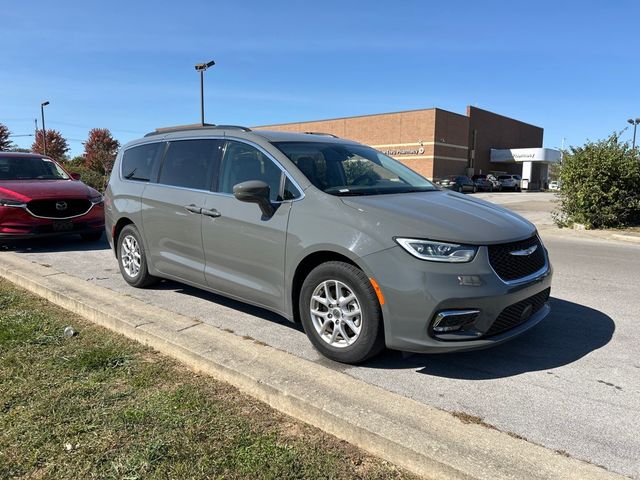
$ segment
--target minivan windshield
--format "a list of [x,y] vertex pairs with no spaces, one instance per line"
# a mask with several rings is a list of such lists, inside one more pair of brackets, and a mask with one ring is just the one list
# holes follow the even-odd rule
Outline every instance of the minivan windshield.
[[70,177],[54,162],[45,158],[14,156],[16,157],[0,157],[0,180],[68,180]]
[[432,183],[399,162],[369,147],[357,144],[320,142],[274,142],[275,146],[293,162],[314,186],[329,194],[340,196],[378,195],[383,194],[434,191],[439,190]]

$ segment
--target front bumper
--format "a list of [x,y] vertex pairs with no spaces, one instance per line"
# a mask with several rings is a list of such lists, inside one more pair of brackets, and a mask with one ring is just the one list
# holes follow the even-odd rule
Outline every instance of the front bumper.
[[[89,234],[104,230],[104,208],[102,204],[95,204],[86,214],[67,220],[62,220],[34,217],[29,212],[22,208],[8,207],[0,208],[0,241],[19,240],[60,236],[74,234]],[[64,229],[58,230],[59,222],[65,222]]]
[[[382,308],[384,320],[386,344],[388,348],[419,353],[438,353],[486,348],[506,341],[523,333],[537,324],[549,314],[550,310],[548,300],[532,314],[508,329],[492,335],[490,328],[506,308],[527,300],[551,288],[552,268],[548,262],[543,270],[521,282],[507,283],[500,279],[490,266],[486,247],[480,247],[473,262],[458,264],[427,262],[416,259],[398,246],[362,258],[368,275],[376,279],[385,298]],[[473,326],[459,335],[444,336],[448,339],[437,338],[431,326],[438,313],[448,310],[479,310]]]

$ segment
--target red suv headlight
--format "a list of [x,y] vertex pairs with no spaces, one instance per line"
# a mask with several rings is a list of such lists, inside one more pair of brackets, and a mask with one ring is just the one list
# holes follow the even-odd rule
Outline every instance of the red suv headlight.
[[0,199],[0,207],[9,207],[24,208],[26,207],[26,203],[20,201],[14,200],[4,199]]

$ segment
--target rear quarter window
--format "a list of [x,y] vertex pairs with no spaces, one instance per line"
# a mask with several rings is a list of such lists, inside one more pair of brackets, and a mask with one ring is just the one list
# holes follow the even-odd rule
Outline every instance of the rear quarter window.
[[164,147],[164,142],[157,142],[133,147],[126,150],[123,154],[121,172],[123,178],[136,181],[150,181],[151,177],[160,149]]

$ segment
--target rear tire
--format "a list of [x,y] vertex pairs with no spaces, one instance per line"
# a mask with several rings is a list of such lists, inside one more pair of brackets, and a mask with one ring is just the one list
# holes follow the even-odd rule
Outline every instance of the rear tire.
[[117,257],[120,270],[125,281],[132,286],[138,288],[145,288],[157,282],[158,278],[149,274],[144,246],[137,228],[132,224],[124,227],[118,236],[117,245]]
[[337,261],[331,261],[322,264],[312,270],[303,283],[300,295],[299,306],[300,317],[306,334],[316,349],[326,357],[339,362],[351,364],[358,364],[380,353],[385,348],[382,314],[376,293],[366,275],[358,268],[348,263]]
[[463,187],[461,186],[459,186],[457,190],[459,193],[463,193]]

